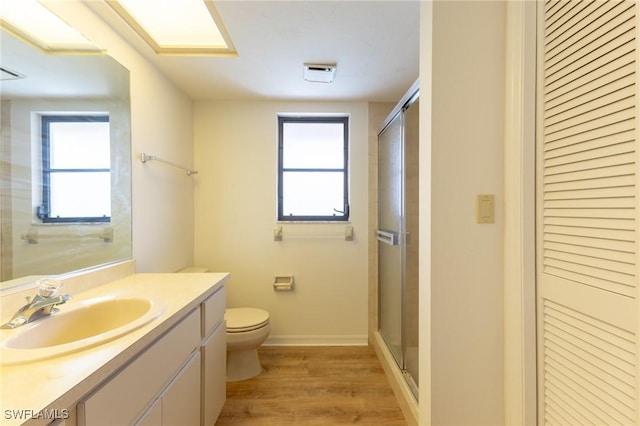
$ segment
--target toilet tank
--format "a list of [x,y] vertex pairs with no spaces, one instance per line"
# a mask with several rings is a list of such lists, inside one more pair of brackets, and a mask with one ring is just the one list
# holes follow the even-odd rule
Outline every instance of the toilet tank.
[[180,273],[204,273],[209,272],[209,269],[205,267],[194,266],[190,266],[177,271]]

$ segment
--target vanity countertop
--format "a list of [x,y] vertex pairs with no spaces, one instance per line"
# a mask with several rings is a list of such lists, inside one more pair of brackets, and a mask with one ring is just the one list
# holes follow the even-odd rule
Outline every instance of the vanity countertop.
[[[23,364],[0,366],[0,425],[45,425],[51,422],[51,416],[65,417],[67,409],[76,405],[78,401],[103,381],[130,361],[132,357],[148,346],[199,304],[221,287],[228,277],[228,273],[146,273],[132,275],[73,295],[72,302],[106,296],[144,296],[157,298],[166,303],[166,308],[156,319],[129,333],[103,344],[62,356]],[[0,342],[12,334],[16,330],[0,330]],[[60,311],[64,310],[65,306],[61,304]]]

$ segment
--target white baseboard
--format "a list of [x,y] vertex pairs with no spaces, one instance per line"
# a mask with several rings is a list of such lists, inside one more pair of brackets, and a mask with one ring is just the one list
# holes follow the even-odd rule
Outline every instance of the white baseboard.
[[367,335],[270,335],[267,339],[263,346],[364,346],[368,345],[368,340]]

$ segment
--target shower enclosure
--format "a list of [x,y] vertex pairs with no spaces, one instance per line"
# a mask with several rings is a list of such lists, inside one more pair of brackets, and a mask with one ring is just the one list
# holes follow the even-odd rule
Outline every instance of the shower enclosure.
[[378,248],[378,270],[379,332],[396,362],[417,401],[418,395],[418,192],[418,125],[419,91],[416,83],[397,105],[385,121],[378,135],[378,225],[376,233]]

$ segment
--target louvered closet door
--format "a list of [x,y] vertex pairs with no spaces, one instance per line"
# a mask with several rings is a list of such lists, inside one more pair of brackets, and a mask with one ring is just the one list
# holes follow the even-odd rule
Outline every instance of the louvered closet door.
[[612,425],[616,424],[639,425],[639,384],[638,209],[638,163],[637,94],[636,5],[631,2],[562,0],[539,3],[540,37],[538,155],[537,284],[538,336],[539,423],[563,425],[580,424]]

